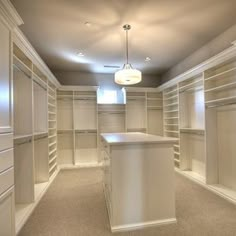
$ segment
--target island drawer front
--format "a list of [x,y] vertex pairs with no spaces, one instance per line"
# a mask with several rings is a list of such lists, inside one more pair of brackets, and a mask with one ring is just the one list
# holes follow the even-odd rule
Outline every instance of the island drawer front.
[[14,169],[12,168],[7,170],[6,171],[1,173],[0,176],[0,195],[6,191],[8,189],[14,185]]
[[13,148],[13,135],[12,133],[9,133],[5,134],[0,134],[0,151],[2,151],[8,149]]
[[13,167],[13,149],[10,149],[0,152],[0,173],[11,167]]

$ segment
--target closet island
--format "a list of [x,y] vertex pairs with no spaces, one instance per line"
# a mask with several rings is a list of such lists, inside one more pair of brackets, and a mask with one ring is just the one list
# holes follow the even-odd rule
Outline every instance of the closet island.
[[128,133],[101,133],[102,143],[102,155],[104,159],[104,190],[110,222],[112,232],[124,231],[138,229],[146,227],[171,223],[176,223],[175,212],[174,165],[174,145],[177,141],[177,138],[164,137],[136,132]]

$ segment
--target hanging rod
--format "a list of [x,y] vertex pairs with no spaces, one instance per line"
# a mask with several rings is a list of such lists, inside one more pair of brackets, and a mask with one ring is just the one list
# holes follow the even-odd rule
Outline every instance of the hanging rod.
[[37,84],[43,89],[46,91],[47,91],[47,88],[43,86],[40,82],[37,81],[37,79],[33,78],[33,81]]
[[45,136],[41,136],[37,137],[38,136],[34,137],[35,142],[37,140],[43,139],[48,137],[48,135],[43,135]]
[[205,105],[207,109],[208,108],[212,108],[225,106],[230,105],[236,105],[236,101],[233,102],[219,103],[220,104],[210,105],[205,104],[207,105]]
[[17,143],[19,142],[14,142],[14,145],[18,146],[21,145],[25,144],[30,143],[32,142],[32,138],[26,140],[22,142]]

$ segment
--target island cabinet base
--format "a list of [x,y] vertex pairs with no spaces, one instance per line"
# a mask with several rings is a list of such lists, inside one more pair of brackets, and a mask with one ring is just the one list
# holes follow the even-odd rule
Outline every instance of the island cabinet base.
[[148,227],[158,226],[172,223],[176,223],[175,212],[175,190],[174,181],[173,142],[167,143],[123,143],[119,145],[115,144],[110,144],[105,142],[104,155],[104,160],[105,164],[104,171],[104,190],[110,222],[112,232],[127,231],[140,229]]

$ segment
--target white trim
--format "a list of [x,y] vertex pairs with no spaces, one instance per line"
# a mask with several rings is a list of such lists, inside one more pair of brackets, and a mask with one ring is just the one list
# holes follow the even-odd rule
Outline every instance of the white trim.
[[231,197],[230,196],[226,194],[214,187],[214,185],[209,185],[204,182],[205,181],[198,179],[200,178],[195,178],[192,176],[188,174],[183,171],[182,171],[177,168],[175,168],[175,171],[185,177],[194,182],[198,184],[204,188],[219,196],[233,204],[236,205],[236,199]]
[[218,54],[205,61],[200,64],[181,74],[170,80],[162,85],[156,88],[159,93],[165,89],[177,84],[178,83],[197,75],[202,73],[206,70],[211,68],[232,58],[236,56],[236,41],[234,41],[232,46]]
[[124,87],[124,89],[128,92],[157,92],[157,88],[143,87]]
[[60,85],[58,89],[62,91],[97,91],[97,90],[99,86],[72,86],[64,85]]
[[55,172],[50,178],[47,185],[40,195],[39,196],[31,205],[24,216],[24,218],[22,218],[20,222],[16,225],[16,235],[19,234],[20,231],[27,221],[42,198],[45,194],[52,183],[53,182],[60,171],[59,167]]
[[61,85],[54,75],[50,70],[48,67],[38,54],[34,48],[25,36],[22,31],[18,28],[17,27],[14,31],[13,38],[13,42],[28,56],[33,63],[34,64],[44,73],[45,73],[46,76],[57,88],[61,86]]
[[177,222],[176,218],[169,218],[171,219],[167,219],[152,221],[139,223],[116,226],[111,227],[111,229],[112,233],[119,232],[124,232],[129,231],[138,230],[150,227],[162,226],[164,225],[177,223]]
[[14,28],[18,26],[18,25],[22,25],[24,23],[22,19],[15,9],[11,2],[8,0],[0,0],[0,18],[2,18],[6,23],[7,21],[8,26],[13,29]]
[[101,163],[86,163],[84,164],[66,164],[58,165],[59,169],[62,170],[78,169],[87,168],[96,168],[101,167],[104,165]]

